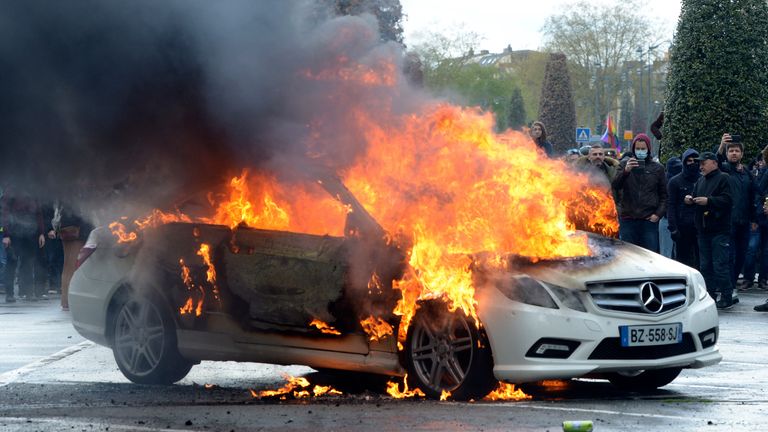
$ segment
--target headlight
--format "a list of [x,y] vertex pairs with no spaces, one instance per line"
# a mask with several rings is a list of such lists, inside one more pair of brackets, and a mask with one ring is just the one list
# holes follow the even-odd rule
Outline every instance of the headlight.
[[571,309],[576,310],[582,312],[586,312],[586,309],[579,297],[576,291],[548,283],[544,283],[558,298],[562,303],[562,304]]
[[708,296],[708,292],[706,288],[706,283],[703,277],[699,271],[695,270],[691,270],[691,283],[693,287],[696,297],[699,301],[703,300]]
[[558,309],[557,305],[551,296],[540,282],[528,276],[522,275],[510,276],[504,277],[497,280],[495,285],[498,290],[511,300],[523,303],[546,308]]

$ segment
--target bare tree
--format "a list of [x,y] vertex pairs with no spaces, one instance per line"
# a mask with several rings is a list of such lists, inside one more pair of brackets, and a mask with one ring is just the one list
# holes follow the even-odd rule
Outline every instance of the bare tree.
[[[631,85],[625,72],[627,62],[640,60],[640,56],[646,57],[648,47],[658,45],[658,40],[662,39],[659,25],[652,19],[641,14],[642,4],[636,0],[614,0],[613,4],[602,6],[583,1],[566,5],[561,13],[548,17],[542,30],[545,38],[545,46],[548,51],[564,53],[568,58],[577,106],[577,116],[579,124],[600,127],[607,113],[618,108],[618,97],[622,89]],[[657,50],[653,55],[660,56],[661,52]]]

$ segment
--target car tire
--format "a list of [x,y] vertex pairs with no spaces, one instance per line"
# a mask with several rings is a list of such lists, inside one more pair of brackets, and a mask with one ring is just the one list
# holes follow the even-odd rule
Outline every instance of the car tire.
[[175,324],[163,300],[158,296],[135,295],[130,297],[119,306],[113,320],[113,355],[120,370],[126,378],[135,383],[166,385],[175,383],[185,377],[191,369],[194,363],[182,357],[178,351]]
[[609,374],[608,378],[611,383],[622,390],[635,391],[651,391],[664,386],[672,382],[680,373],[683,368],[667,368],[663,369],[646,370],[636,374],[616,373]]
[[419,388],[428,398],[439,399],[444,391],[450,392],[450,397],[455,400],[481,399],[491,391],[497,382],[493,374],[493,360],[489,343],[484,331],[476,327],[475,322],[460,311],[450,312],[444,302],[430,301],[421,304],[409,328],[404,351],[404,361],[408,376],[408,385],[412,388]]

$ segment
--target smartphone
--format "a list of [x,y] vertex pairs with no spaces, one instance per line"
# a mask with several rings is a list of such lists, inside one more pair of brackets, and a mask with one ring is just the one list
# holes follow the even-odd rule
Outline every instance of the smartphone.
[[742,142],[742,136],[737,134],[731,134],[731,142],[738,143],[738,142]]
[[637,170],[644,170],[646,165],[646,161],[644,160],[637,160],[638,166],[634,169]]

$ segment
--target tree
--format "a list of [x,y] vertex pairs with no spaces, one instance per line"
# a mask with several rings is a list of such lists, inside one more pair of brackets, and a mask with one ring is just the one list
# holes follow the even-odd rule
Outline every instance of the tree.
[[664,143],[663,154],[667,156],[678,155],[686,148],[709,149],[716,146],[724,132],[742,134],[747,154],[756,154],[768,140],[768,6],[764,0],[735,0],[726,2],[701,0],[684,0],[676,33],[671,50],[670,67],[667,83],[667,97],[663,127]]
[[545,125],[549,139],[552,143],[555,151],[562,152],[573,146],[576,124],[576,116],[569,74],[565,55],[560,53],[552,53],[545,69],[544,80],[542,87],[539,111],[539,118]]
[[403,44],[402,11],[402,7],[399,0],[335,0],[334,5],[334,11],[336,15],[358,15],[362,13],[372,13],[378,20],[381,39],[385,41],[394,41]]
[[526,112],[521,91],[519,87],[514,87],[509,103],[507,122],[506,127],[515,129],[527,124]]
[[636,0],[614,0],[614,4],[598,5],[584,1],[565,6],[562,13],[547,18],[543,30],[546,49],[551,52],[560,52],[566,55],[570,63],[576,98],[579,102],[578,124],[592,126],[599,130],[608,112],[618,109],[620,91],[628,86],[625,67],[630,60],[637,60],[637,48],[658,45],[652,35],[662,33],[654,30],[654,25],[648,17],[641,15],[644,6]]

